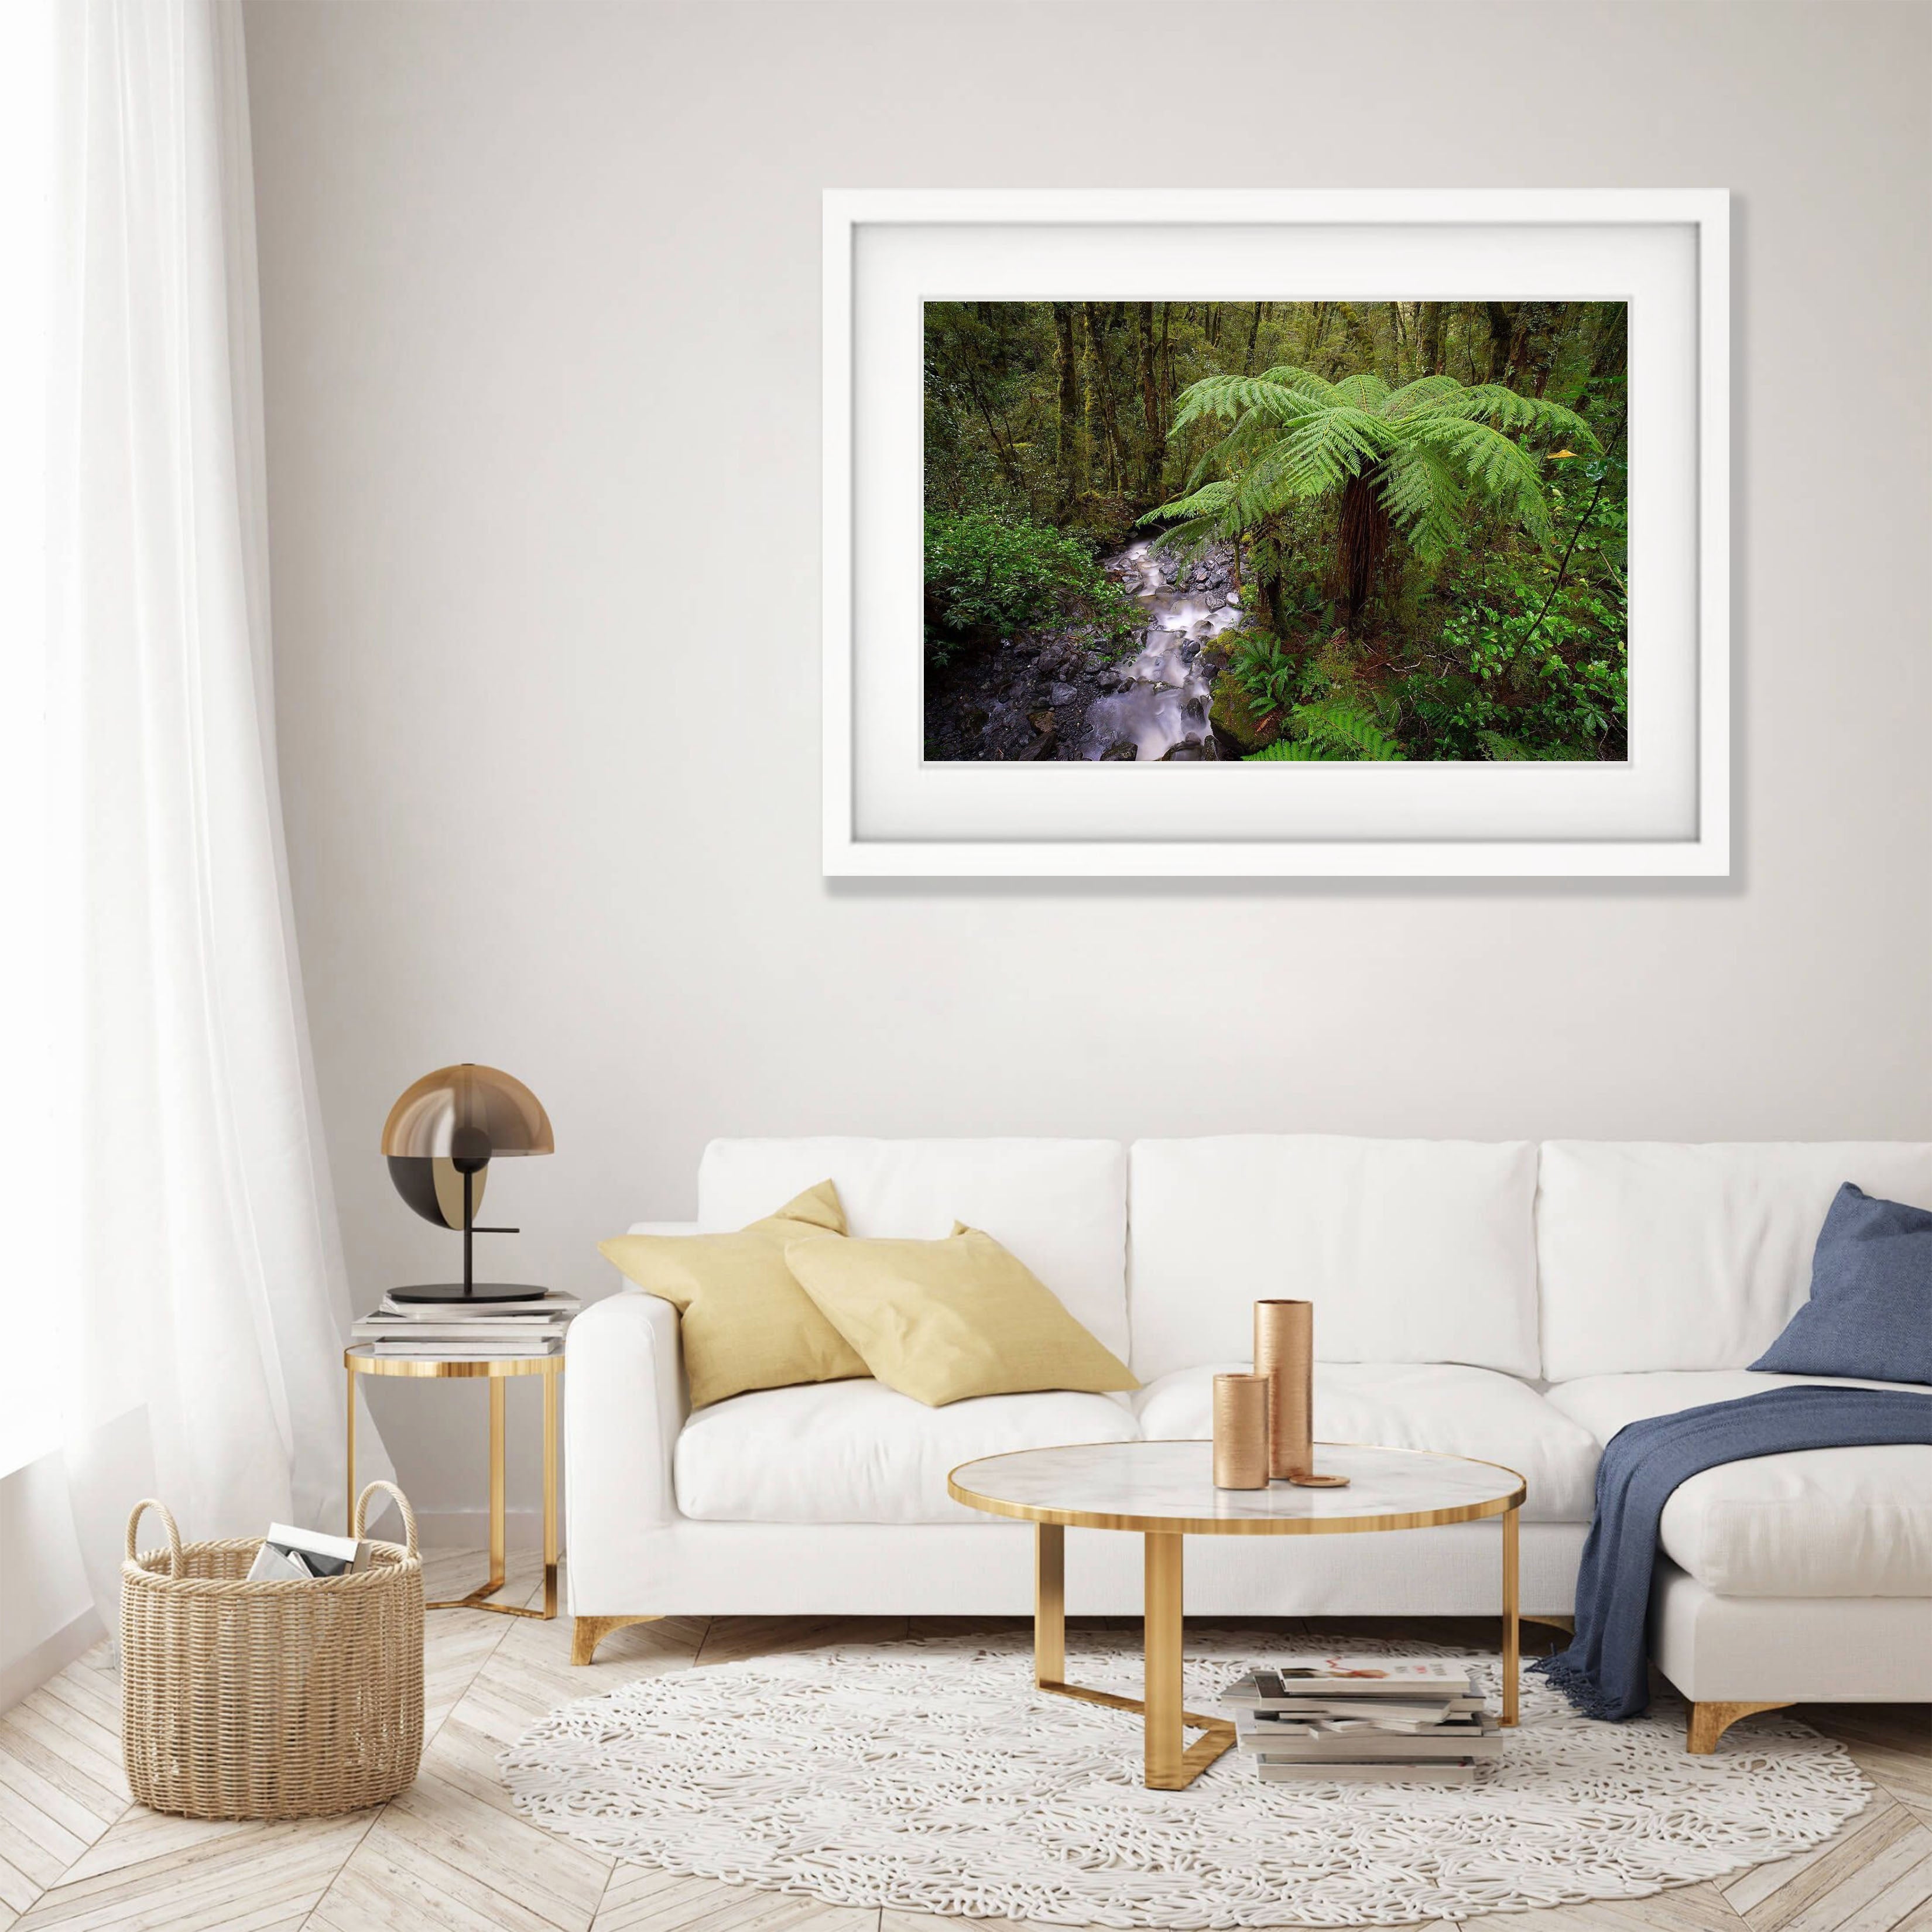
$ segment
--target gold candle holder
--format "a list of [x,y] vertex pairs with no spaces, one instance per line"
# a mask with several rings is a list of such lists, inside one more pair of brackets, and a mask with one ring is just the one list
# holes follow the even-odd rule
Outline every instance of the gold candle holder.
[[1216,1488],[1236,1490],[1264,1489],[1269,1481],[1268,1438],[1269,1382],[1261,1374],[1220,1373],[1214,1378],[1213,1418],[1213,1481]]
[[1258,1300],[1254,1306],[1254,1370],[1268,1384],[1268,1470],[1270,1478],[1304,1486],[1345,1486],[1346,1478],[1318,1474],[1313,1466],[1312,1382],[1313,1306],[1308,1300]]

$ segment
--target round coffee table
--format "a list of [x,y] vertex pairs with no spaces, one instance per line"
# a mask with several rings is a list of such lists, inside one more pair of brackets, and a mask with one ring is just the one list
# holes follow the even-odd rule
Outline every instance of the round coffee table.
[[[1182,1708],[1183,1537],[1194,1534],[1320,1534],[1405,1530],[1502,1518],[1503,1724],[1515,1725],[1518,1714],[1518,1510],[1526,1492],[1521,1475],[1499,1465],[1435,1453],[1348,1444],[1318,1444],[1322,1471],[1348,1478],[1348,1487],[1304,1489],[1279,1481],[1258,1490],[1217,1490],[1213,1484],[1210,1442],[1153,1441],[1046,1448],[981,1458],[954,1468],[947,1486],[955,1500],[994,1514],[1029,1520],[1036,1524],[1035,1671],[1040,1689],[1143,1715],[1146,1786],[1171,1790],[1184,1788],[1235,1742],[1233,1725]],[[1064,1530],[1067,1526],[1141,1532],[1144,1537],[1144,1700],[1132,1700],[1065,1682]],[[1205,1734],[1186,1745],[1185,1730]]]

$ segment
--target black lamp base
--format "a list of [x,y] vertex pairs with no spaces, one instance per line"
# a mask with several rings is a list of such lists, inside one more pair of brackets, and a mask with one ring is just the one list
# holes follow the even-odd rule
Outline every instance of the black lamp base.
[[389,1298],[398,1304],[462,1306],[500,1301],[538,1299],[545,1297],[550,1292],[541,1286],[495,1282],[478,1282],[467,1286],[459,1282],[410,1286],[388,1290]]

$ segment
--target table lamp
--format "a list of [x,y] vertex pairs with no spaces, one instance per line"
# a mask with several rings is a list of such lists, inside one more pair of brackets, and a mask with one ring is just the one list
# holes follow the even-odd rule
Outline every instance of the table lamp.
[[391,1291],[397,1303],[460,1304],[539,1298],[547,1292],[540,1287],[474,1280],[472,1247],[475,1233],[519,1232],[514,1228],[478,1227],[476,1222],[490,1162],[496,1157],[553,1153],[552,1127],[543,1107],[527,1086],[499,1069],[466,1063],[437,1070],[411,1084],[390,1109],[381,1145],[393,1183],[406,1204],[427,1220],[463,1233],[462,1282],[414,1286]]

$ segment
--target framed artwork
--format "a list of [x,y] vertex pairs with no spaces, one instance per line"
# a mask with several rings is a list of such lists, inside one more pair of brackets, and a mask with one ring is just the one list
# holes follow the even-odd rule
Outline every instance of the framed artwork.
[[1728,196],[1721,190],[1576,192],[827,192],[824,205],[824,870],[842,875],[1714,875],[1728,872]]

